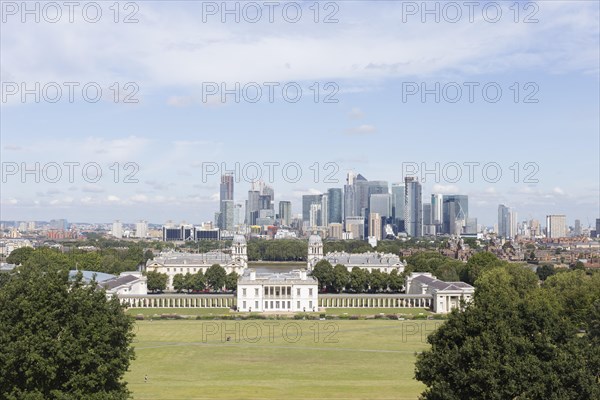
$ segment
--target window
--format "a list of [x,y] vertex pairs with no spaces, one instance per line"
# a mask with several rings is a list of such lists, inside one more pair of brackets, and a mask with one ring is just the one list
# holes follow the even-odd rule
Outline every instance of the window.
[[309,288],[309,296],[312,296],[313,294],[313,289],[311,288]]
[[280,302],[278,301],[276,301],[276,308],[280,308]]
[[299,310],[301,308],[300,301],[297,301],[297,309]]
[[287,287],[286,292],[288,296],[291,296],[291,287]]
[[167,268],[167,272],[170,272],[170,268]]
[[287,301],[287,308],[290,309],[291,307],[291,302],[289,301]]
[[270,308],[273,308],[273,301],[270,301]]
[[313,302],[311,301],[309,301],[309,308],[312,308],[313,306]]
[[264,295],[267,296],[268,294],[268,287],[264,287]]
[[244,302],[241,304],[243,304],[242,308],[245,309],[246,309],[246,301],[242,301]]
[[259,305],[258,306],[259,302],[257,301],[255,301],[255,309],[258,309]]
[[268,309],[268,303],[266,300],[264,303],[264,308],[267,309]]
[[[242,294],[245,298],[246,294],[246,288],[243,288],[242,290]],[[245,309],[245,306],[244,307]]]
[[297,296],[300,296],[301,294],[301,289],[299,288],[297,288]]
[[255,297],[258,297],[259,293],[259,289],[257,288],[255,288]]

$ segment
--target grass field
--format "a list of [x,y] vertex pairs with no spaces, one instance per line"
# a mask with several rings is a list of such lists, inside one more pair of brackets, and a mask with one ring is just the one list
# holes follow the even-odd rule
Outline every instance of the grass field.
[[[216,321],[185,320],[167,321],[137,321],[135,347],[137,356],[125,378],[135,399],[145,400],[204,399],[403,399],[416,400],[424,387],[413,379],[415,353],[427,348],[426,337],[442,321],[345,320],[325,321],[295,320]],[[143,381],[147,373],[148,383]]]

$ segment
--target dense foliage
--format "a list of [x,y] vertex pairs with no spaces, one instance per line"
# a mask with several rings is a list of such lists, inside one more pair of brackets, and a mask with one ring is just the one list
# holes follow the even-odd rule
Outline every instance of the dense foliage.
[[122,378],[134,356],[131,346],[133,322],[123,311],[118,299],[107,300],[104,290],[98,289],[94,282],[86,285],[80,273],[74,280],[69,278],[69,262],[53,251],[48,260],[43,262],[29,258],[11,273],[4,273],[0,283],[0,399],[62,400],[91,399],[126,399],[130,395]]
[[339,264],[334,267],[326,260],[321,260],[316,264],[311,273],[319,282],[320,290],[331,292],[337,292],[346,291],[359,293],[368,292],[372,293],[386,291],[390,291],[399,292],[403,287],[404,276],[395,270],[390,273],[381,272],[377,270],[370,272],[359,267],[355,267],[349,272],[345,266]]
[[56,249],[45,247],[38,248],[34,250],[31,248],[22,248],[14,250],[7,259],[7,262],[17,264],[25,264],[28,260],[34,263],[38,263],[45,264],[49,262],[54,264],[58,263],[66,265],[71,269],[87,270],[112,274],[117,274],[127,271],[136,271],[139,264],[144,264],[148,259],[152,257],[152,253],[144,250],[141,246],[133,245],[123,248],[112,248],[100,249],[96,251],[86,251],[80,250],[74,247],[62,252]]
[[[427,385],[427,389],[422,395],[423,400],[502,399],[558,400],[600,399],[600,274],[587,275],[580,270],[553,275],[540,287],[535,273],[519,265],[505,265],[488,268],[479,266],[468,271],[473,276],[477,275],[475,301],[463,311],[453,311],[447,322],[427,338],[432,347],[418,356],[416,364],[416,378]],[[485,256],[479,262],[497,264],[490,258]]]

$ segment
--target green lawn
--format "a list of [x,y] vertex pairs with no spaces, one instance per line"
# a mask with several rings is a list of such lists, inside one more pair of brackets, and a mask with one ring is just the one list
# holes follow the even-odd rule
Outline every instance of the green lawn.
[[[437,321],[349,320],[322,321],[294,320],[213,321],[185,320],[166,321],[137,321],[135,345],[137,356],[125,378],[135,399],[186,399],[417,399],[424,386],[413,379],[415,353],[427,348],[426,335],[443,322]],[[147,373],[148,383],[143,381]]]

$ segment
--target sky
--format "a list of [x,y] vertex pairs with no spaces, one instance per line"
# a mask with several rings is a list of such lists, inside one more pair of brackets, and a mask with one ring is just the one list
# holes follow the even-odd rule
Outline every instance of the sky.
[[57,9],[38,2],[13,2],[1,2],[0,75],[2,86],[0,109],[0,157],[2,164],[0,211],[2,220],[45,220],[65,218],[73,222],[185,221],[198,224],[213,219],[218,207],[220,171],[236,169],[235,200],[243,203],[257,173],[275,189],[275,200],[292,200],[294,214],[301,213],[301,196],[343,186],[350,169],[372,180],[402,181],[404,176],[416,175],[423,183],[424,203],[431,193],[469,194],[470,215],[486,225],[496,224],[498,203],[515,208],[520,220],[535,218],[543,221],[546,214],[566,214],[569,225],[577,218],[586,226],[600,216],[600,34],[598,1],[474,2],[471,9],[462,2],[339,1],[335,2],[226,2],[177,1],[111,2],[81,2],[71,10],[60,1]]

